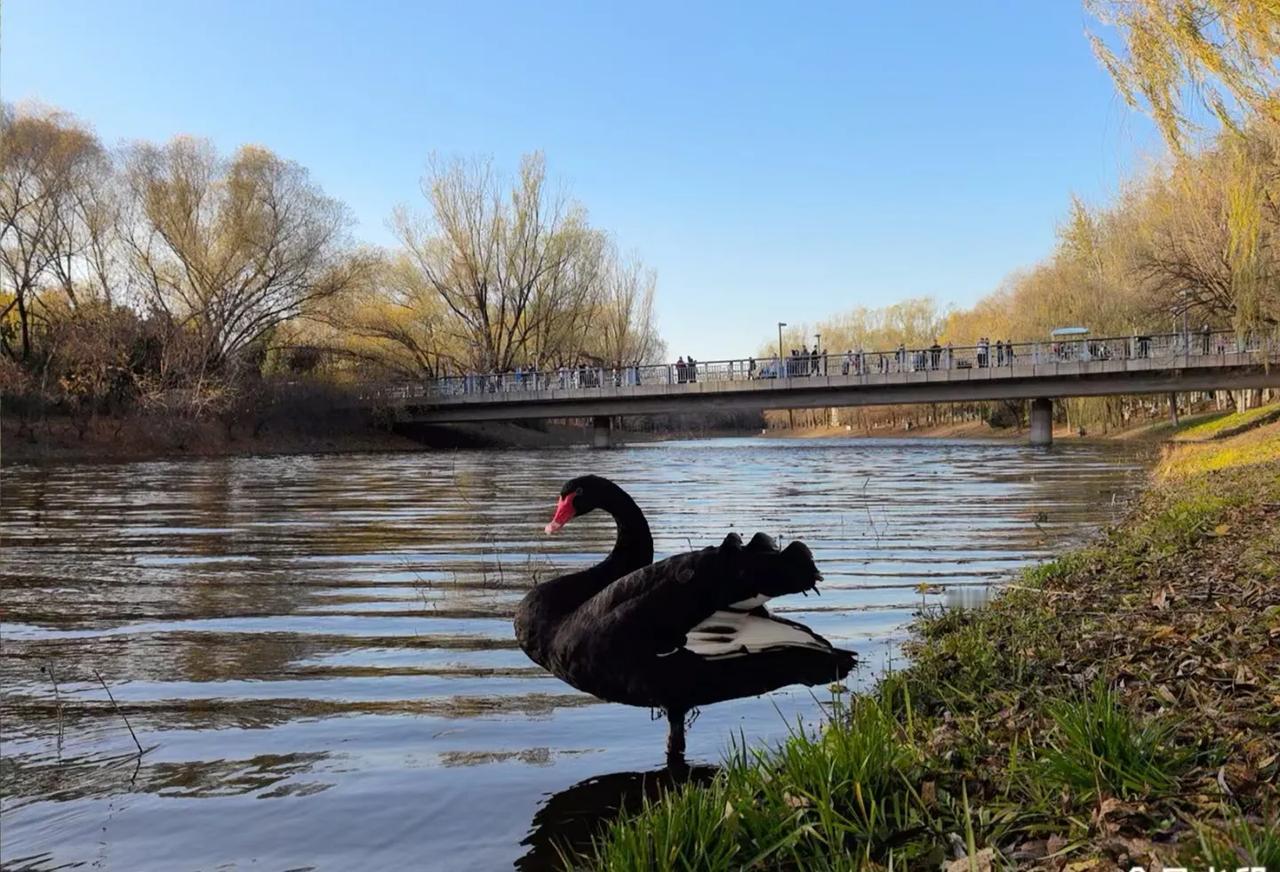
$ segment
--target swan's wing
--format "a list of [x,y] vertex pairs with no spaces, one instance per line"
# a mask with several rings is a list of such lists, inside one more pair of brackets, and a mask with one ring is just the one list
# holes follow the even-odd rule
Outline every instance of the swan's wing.
[[730,609],[717,611],[689,631],[683,648],[704,658],[715,659],[744,656],[782,648],[803,648],[826,652],[832,649],[831,644],[803,625],[772,616],[761,607],[748,612]]
[[612,647],[622,646],[633,655],[666,654],[692,643],[707,651],[721,654],[720,645],[735,650],[790,643],[812,645],[816,640],[829,649],[825,641],[790,622],[780,623],[757,606],[767,598],[812,589],[821,578],[807,546],[795,541],[784,550],[744,547],[735,535],[722,546],[681,555],[647,566],[617,580],[581,608],[574,618],[578,630],[595,635]]
[[779,550],[774,539],[768,535],[762,532],[757,532],[746,546],[746,550],[751,552],[770,553],[775,553]]
[[[757,532],[745,546],[745,551],[750,554],[777,554],[779,550],[774,539],[763,532]],[[763,606],[772,596],[762,593],[730,604],[730,608],[734,611],[748,611]]]

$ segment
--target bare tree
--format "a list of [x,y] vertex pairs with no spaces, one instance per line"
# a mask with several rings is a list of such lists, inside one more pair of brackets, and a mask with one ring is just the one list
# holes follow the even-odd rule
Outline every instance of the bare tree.
[[115,289],[124,282],[117,236],[120,215],[121,191],[113,162],[106,151],[99,149],[88,153],[73,168],[72,183],[68,190],[68,208],[59,211],[51,268],[55,280],[73,306],[78,305],[83,294],[115,304]]
[[368,257],[348,252],[346,231],[349,221],[346,208],[315,185],[304,168],[257,146],[244,146],[229,159],[221,158],[209,142],[181,137],[162,147],[140,143],[130,151],[126,176],[130,195],[123,234],[133,276],[149,306],[198,338],[203,366],[218,371],[283,321],[303,314],[309,305],[348,290],[363,278],[369,267]]
[[608,277],[609,243],[603,233],[584,226],[576,228],[571,251],[558,266],[548,292],[538,294],[531,302],[527,323],[520,334],[525,363],[541,367],[577,364],[600,356],[593,353],[593,331],[599,330],[595,320],[598,304]]
[[488,161],[433,161],[421,187],[431,209],[430,217],[415,217],[402,208],[393,219],[406,253],[420,274],[421,283],[434,291],[449,309],[454,337],[469,353],[468,366],[482,370],[509,370],[531,355],[542,363],[560,354],[581,335],[586,304],[598,289],[602,236],[588,227],[582,208],[547,192],[544,160],[540,154],[525,156],[517,180],[506,190]]
[[663,350],[663,344],[657,331],[653,307],[657,275],[637,261],[623,262],[613,256],[607,271],[593,321],[595,339],[594,348],[604,363],[618,367],[654,363]]
[[[16,308],[20,332],[20,358],[29,359],[32,348],[32,312],[40,290],[48,283],[63,287],[74,306],[76,299],[77,260],[84,253],[88,240],[86,208],[109,168],[97,137],[65,115],[52,112],[18,112],[7,106],[2,111],[0,145],[0,275],[11,298],[3,302],[0,319]],[[1,334],[5,353],[15,353]]]

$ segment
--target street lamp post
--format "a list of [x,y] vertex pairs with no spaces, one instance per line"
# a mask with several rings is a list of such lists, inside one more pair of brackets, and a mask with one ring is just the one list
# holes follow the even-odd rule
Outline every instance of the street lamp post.
[[[782,329],[787,326],[786,322],[778,322],[778,357],[777,378],[782,378],[783,367],[788,365],[783,356]],[[789,430],[794,430],[794,410],[788,409]],[[790,378],[791,374],[788,368],[786,377]]]

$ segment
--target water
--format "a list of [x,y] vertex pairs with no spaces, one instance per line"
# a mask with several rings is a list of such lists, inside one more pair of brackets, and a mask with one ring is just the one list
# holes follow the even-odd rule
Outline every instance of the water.
[[[662,764],[665,725],[643,710],[598,703],[539,671],[515,645],[509,619],[530,582],[597,561],[612,543],[613,526],[595,514],[575,520],[555,538],[542,534],[563,480],[590,470],[614,478],[631,492],[649,516],[660,556],[760,530],[809,542],[825,575],[824,593],[777,607],[863,658],[850,686],[867,686],[894,655],[911,615],[923,602],[973,604],[1016,568],[1043,558],[1109,521],[1143,475],[1135,457],[1107,446],[1063,445],[1046,454],[1013,444],[931,441],[730,439],[648,445],[610,452],[558,451],[276,457],[8,469],[3,478],[0,658],[2,753],[0,760],[0,864],[16,869],[465,869],[542,868],[551,842],[587,827],[581,817],[642,786],[639,775]],[[777,742],[797,718],[818,719],[826,692],[801,689],[706,708],[688,736],[691,760],[714,763],[739,733],[751,742]],[[148,752],[139,759],[129,726]]]

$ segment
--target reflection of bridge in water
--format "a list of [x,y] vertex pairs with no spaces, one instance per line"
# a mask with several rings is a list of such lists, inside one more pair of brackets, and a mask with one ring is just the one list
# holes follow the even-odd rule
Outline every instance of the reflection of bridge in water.
[[608,446],[611,416],[722,411],[1014,400],[1031,400],[1031,443],[1043,446],[1052,443],[1052,398],[1280,387],[1280,337],[1201,332],[968,347],[939,346],[885,351],[733,360],[611,368],[578,366],[551,370],[453,376],[387,386],[363,395],[365,404],[394,407],[404,420],[434,424],[529,419],[593,417],[596,446]]

